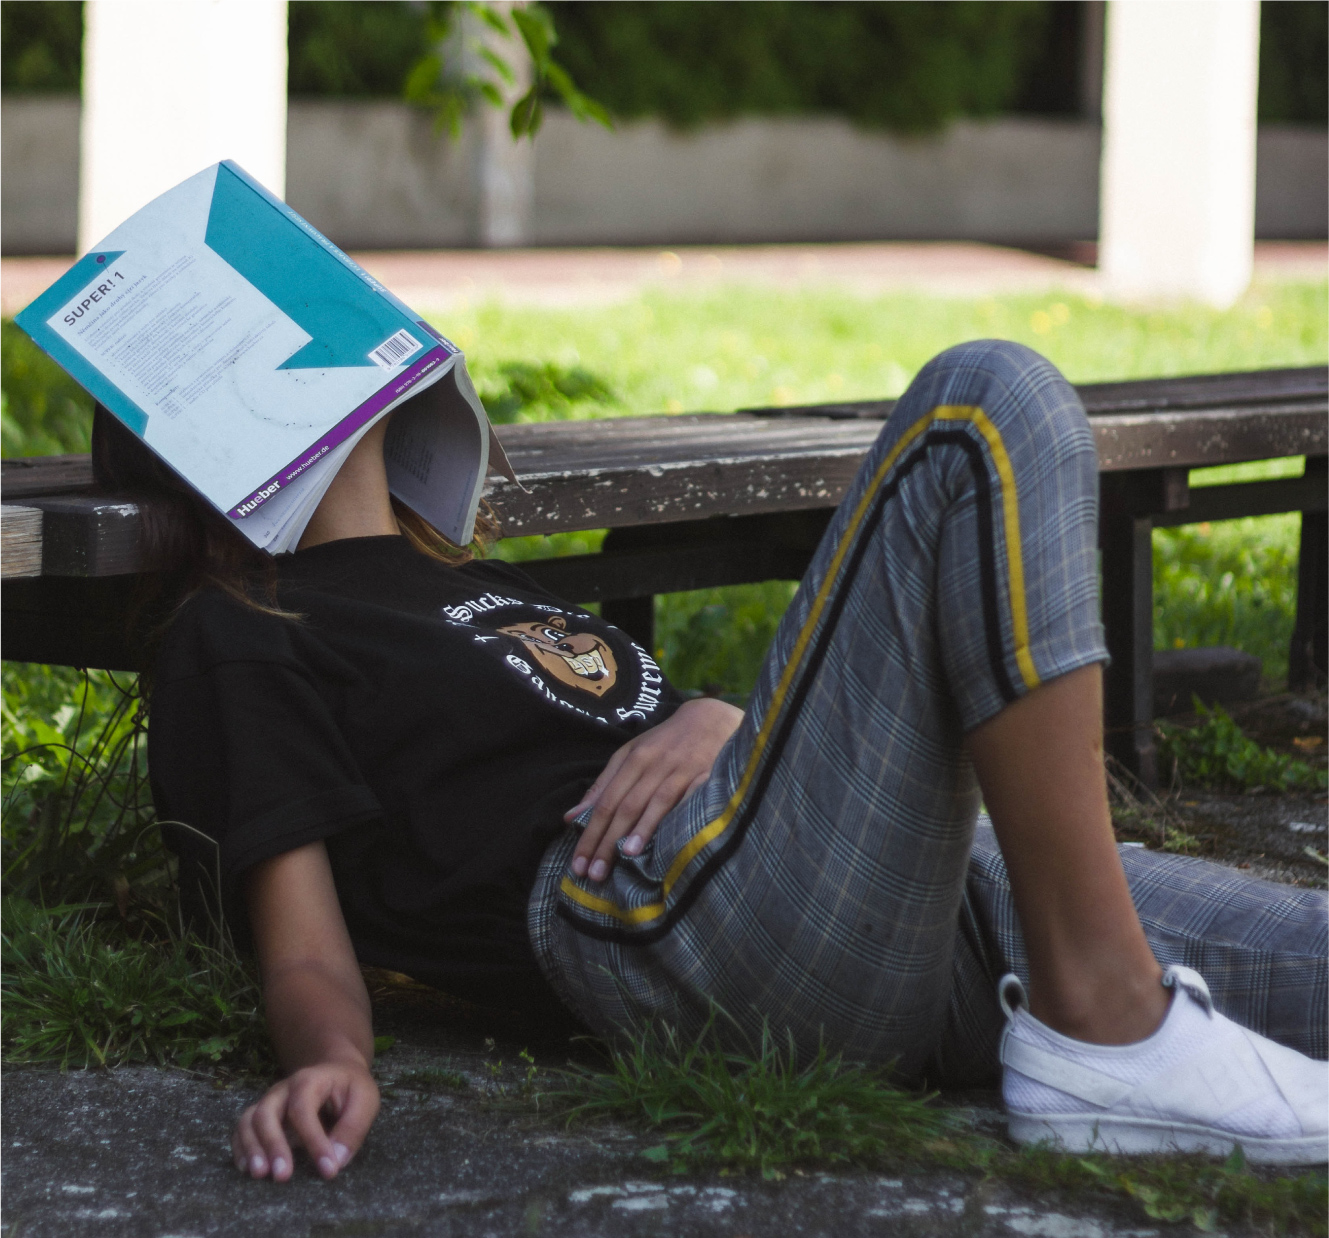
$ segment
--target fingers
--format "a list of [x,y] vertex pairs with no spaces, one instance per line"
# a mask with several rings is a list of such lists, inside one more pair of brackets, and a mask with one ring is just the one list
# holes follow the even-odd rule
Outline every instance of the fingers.
[[321,1113],[325,1103],[336,1105],[336,1094],[324,1082],[303,1081],[292,1088],[292,1093],[286,1116],[288,1123],[324,1178],[329,1179],[335,1176],[340,1167],[330,1139],[324,1128]]
[[[362,1068],[327,1066],[303,1069],[272,1088],[258,1103],[246,1109],[238,1120],[231,1143],[235,1167],[255,1178],[271,1177],[276,1182],[290,1179],[295,1165],[287,1129],[306,1150],[324,1179],[334,1178],[359,1150],[379,1110],[379,1091],[369,1072]],[[331,1131],[324,1129],[325,1116],[334,1124]]]
[[594,811],[576,846],[571,863],[572,871],[578,876],[585,876],[616,810],[624,795],[637,780],[643,736],[633,740],[616,750],[602,772],[580,803],[570,811],[570,816],[577,816],[587,805],[594,805]]
[[283,1118],[287,1105],[289,1088],[287,1082],[283,1081],[270,1090],[259,1102],[245,1110],[237,1124],[233,1145],[237,1166],[255,1178],[271,1177],[277,1181],[287,1181],[293,1170],[293,1155],[283,1129]]
[[570,821],[592,805],[592,814],[573,852],[570,868],[574,875],[602,882],[609,874],[620,839],[626,856],[641,853],[666,813],[706,781],[717,755],[742,721],[742,711],[718,700],[700,699],[684,703],[670,718],[619,748],[584,797],[564,818]]
[[684,797],[693,781],[685,770],[647,765],[639,770],[629,761],[616,782],[607,788],[574,854],[574,872],[577,872],[576,860],[581,856],[587,857],[583,873],[595,881],[602,881],[607,877],[615,858],[615,849],[620,839],[631,836],[625,847],[626,854],[639,854],[665,815]]
[[338,1168],[342,1168],[359,1150],[378,1113],[380,1102],[378,1090],[371,1082],[370,1086],[352,1085],[329,1136],[334,1157]]

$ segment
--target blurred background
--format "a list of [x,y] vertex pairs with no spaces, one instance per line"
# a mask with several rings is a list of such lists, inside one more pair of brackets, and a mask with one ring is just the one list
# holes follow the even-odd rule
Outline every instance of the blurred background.
[[[1106,4],[1071,0],[933,3],[726,3],[551,0],[557,57],[583,92],[605,105],[616,128],[579,124],[553,93],[527,169],[526,203],[501,239],[505,245],[642,245],[940,239],[1012,242],[1092,261],[1098,236]],[[412,72],[433,49],[440,6],[389,0],[294,0],[289,4],[285,184],[289,203],[344,248],[382,249],[471,246],[492,240],[477,148],[483,127],[468,121],[457,140],[440,139]],[[3,0],[0,63],[3,92],[3,253],[72,254],[78,225],[80,87],[83,68],[83,5],[65,0]],[[1278,0],[1259,6],[1258,115],[1255,235],[1266,240],[1326,237],[1326,4]]]
[[[223,153],[236,158],[463,346],[494,420],[540,420],[697,411],[897,395],[930,355],[965,338],[1000,335],[1039,348],[1077,382],[1323,363],[1329,355],[1326,303],[1329,4],[1301,0],[1209,2],[720,3],[550,0],[542,8],[553,62],[574,90],[512,38],[496,41],[464,6],[392,0],[200,0],[156,6],[148,0],[5,0],[0,6],[4,452],[7,456],[87,451],[89,399],[17,331],[8,318],[130,209]],[[1155,531],[1156,646],[1234,645],[1262,657],[1267,689],[1283,684],[1296,589],[1298,514]],[[745,693],[794,585],[773,583],[659,598],[660,655],[685,688]],[[1180,282],[1135,294],[1098,257],[1113,235],[1127,277],[1133,251],[1147,271],[1199,237]],[[596,550],[600,532],[502,542],[506,558]],[[533,139],[512,140],[509,117],[532,82],[543,122]],[[1244,477],[1301,471],[1296,459],[1242,467]],[[1229,479],[1230,470],[1195,471],[1192,486]],[[513,71],[507,82],[484,57],[495,50]],[[168,27],[201,15],[223,26]],[[189,111],[211,90],[212,113]]]

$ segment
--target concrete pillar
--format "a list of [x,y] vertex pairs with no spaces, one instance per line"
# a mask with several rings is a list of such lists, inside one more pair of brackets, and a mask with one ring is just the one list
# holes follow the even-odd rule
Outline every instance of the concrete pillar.
[[[501,108],[479,100],[468,123],[477,133],[474,169],[476,196],[476,241],[485,247],[508,247],[529,245],[533,239],[535,157],[531,138],[513,139],[509,121],[512,105],[530,89],[533,68],[525,44],[516,33],[507,39],[474,14],[459,5],[450,47],[444,49],[445,72],[460,70],[460,76],[491,80],[503,99]],[[513,70],[514,82],[503,82],[481,53],[486,49],[506,62]],[[510,0],[499,0],[489,6],[506,18],[515,4]]]
[[1114,0],[1108,5],[1100,224],[1100,265],[1108,291],[1127,298],[1186,297],[1224,308],[1238,299],[1249,283],[1253,261],[1259,0]]
[[287,0],[87,0],[85,18],[78,247],[81,254],[150,199],[219,159],[232,158],[277,195],[284,195],[286,130]]

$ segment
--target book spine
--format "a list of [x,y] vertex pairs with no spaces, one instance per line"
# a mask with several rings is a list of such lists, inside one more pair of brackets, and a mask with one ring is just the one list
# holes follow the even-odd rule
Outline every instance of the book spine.
[[327,431],[297,458],[254,490],[226,513],[231,520],[242,520],[260,507],[265,501],[296,480],[302,473],[390,405],[397,401],[423,379],[451,361],[454,355],[442,347],[435,347],[406,369],[393,381],[382,388]]

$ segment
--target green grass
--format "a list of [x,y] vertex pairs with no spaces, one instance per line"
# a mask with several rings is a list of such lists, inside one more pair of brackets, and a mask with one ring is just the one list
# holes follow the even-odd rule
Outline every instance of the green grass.
[[470,1089],[471,1083],[467,1075],[456,1069],[440,1067],[430,1067],[400,1073],[393,1081],[395,1086],[424,1093],[447,1092],[463,1092]]
[[1295,619],[1301,514],[1280,515],[1154,530],[1154,644],[1157,649],[1228,645],[1261,657],[1265,682],[1275,686],[1286,681],[1289,644]]
[[664,1141],[644,1151],[645,1158],[678,1173],[708,1169],[759,1172],[768,1179],[784,1177],[794,1167],[806,1165],[859,1165],[900,1158],[918,1159],[932,1143],[960,1129],[955,1118],[923,1097],[891,1085],[887,1071],[848,1063],[822,1049],[811,1061],[801,1064],[791,1043],[785,1047],[766,1028],[750,1056],[734,1052],[720,1042],[714,1016],[698,1039],[688,1042],[670,1028],[650,1029],[610,1056],[605,1072],[582,1068],[564,1072],[565,1087],[540,1092],[539,1101],[572,1124],[613,1117],[637,1122],[662,1135]]
[[95,918],[96,907],[43,909],[24,899],[6,898],[3,918],[0,1035],[8,1062],[56,1064],[63,1068],[112,1067],[142,1063],[183,1067],[224,1062],[233,1069],[270,1070],[272,1064],[254,970],[225,943],[210,945],[180,933],[132,934],[120,921]]
[[112,903],[127,911],[130,892],[160,909],[165,892],[165,863],[147,792],[145,736],[134,677],[61,667],[5,662],[1,673],[3,734],[0,738],[0,795],[0,852],[4,892],[49,906],[90,901]]
[[944,348],[975,337],[1017,339],[1045,354],[1075,382],[1323,363],[1329,355],[1329,319],[1323,282],[1255,289],[1233,309],[1222,312],[1191,306],[1142,312],[1068,295],[1025,295],[977,300],[905,294],[865,298],[834,290],[788,291],[736,287],[685,295],[656,291],[613,306],[557,309],[483,304],[433,318],[465,350],[480,387],[512,361],[552,361],[564,367],[582,367],[601,380],[617,397],[616,405],[582,405],[577,416],[734,409],[749,406],[895,396],[926,361]]
[[536,1092],[534,1099],[546,1113],[571,1125],[618,1119],[660,1139],[640,1155],[669,1173],[757,1173],[774,1180],[800,1169],[852,1166],[875,1169],[937,1168],[1002,1179],[1046,1196],[1050,1191],[1072,1197],[1074,1203],[1125,1196],[1134,1201],[1148,1218],[1167,1222],[1188,1221],[1205,1231],[1221,1223],[1253,1225],[1264,1231],[1324,1234],[1329,1185],[1323,1173],[1251,1172],[1238,1150],[1223,1162],[1192,1156],[1113,1157],[1102,1154],[1065,1154],[1044,1145],[1019,1150],[976,1130],[967,1111],[943,1107],[933,1097],[897,1087],[887,1071],[860,1066],[822,1051],[806,1063],[767,1029],[748,1055],[721,1044],[718,1011],[695,1040],[688,1040],[667,1027],[648,1028],[610,1056],[605,1070],[578,1068],[561,1072],[559,1085]]

